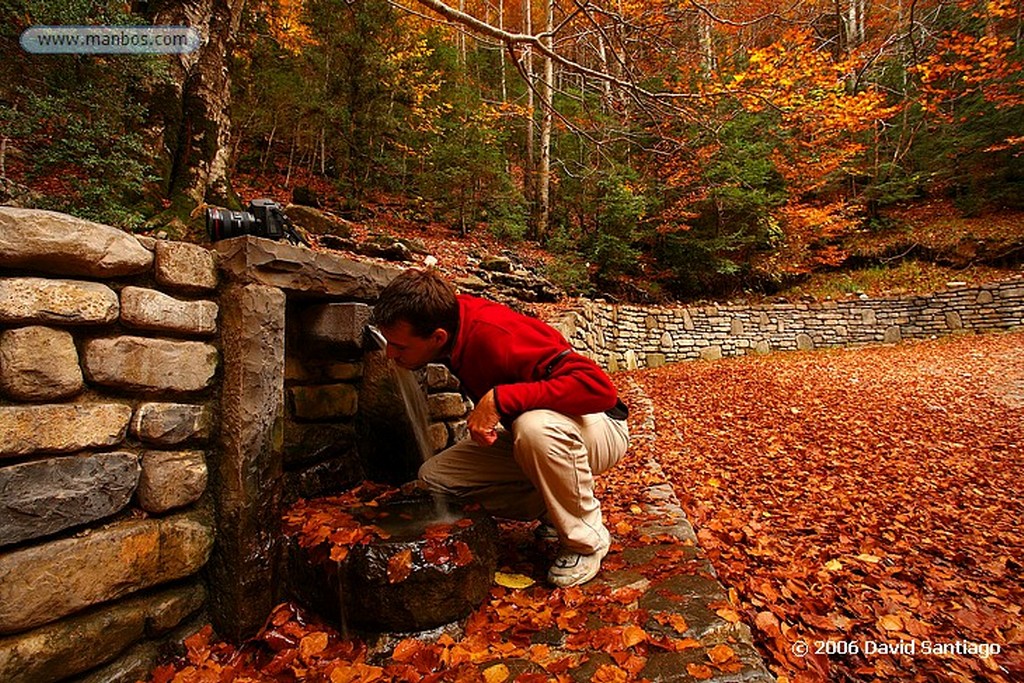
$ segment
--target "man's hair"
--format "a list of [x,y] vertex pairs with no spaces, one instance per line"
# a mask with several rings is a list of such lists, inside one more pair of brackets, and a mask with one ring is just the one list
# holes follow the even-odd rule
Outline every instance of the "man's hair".
[[450,339],[454,339],[458,330],[459,309],[455,287],[431,269],[423,270],[409,268],[395,277],[382,291],[374,307],[373,316],[374,322],[378,327],[387,326],[403,321],[409,323],[416,335],[425,338],[430,336],[438,328],[446,330]]

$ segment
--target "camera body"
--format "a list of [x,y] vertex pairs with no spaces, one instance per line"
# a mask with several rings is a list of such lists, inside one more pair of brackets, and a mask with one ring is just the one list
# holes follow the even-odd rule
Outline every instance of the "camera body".
[[257,199],[250,202],[246,211],[237,211],[216,207],[208,208],[206,212],[206,226],[211,242],[244,235],[250,235],[278,240],[285,237],[295,244],[302,242],[308,244],[295,230],[280,204],[270,199]]

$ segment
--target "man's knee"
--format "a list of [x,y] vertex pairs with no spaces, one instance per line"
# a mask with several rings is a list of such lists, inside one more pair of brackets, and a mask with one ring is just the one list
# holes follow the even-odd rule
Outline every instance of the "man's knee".
[[429,490],[444,493],[451,491],[449,484],[443,474],[442,461],[438,456],[434,456],[423,462],[418,471],[418,477],[419,481],[426,485]]
[[546,457],[562,451],[570,450],[575,446],[582,445],[582,439],[578,427],[571,419],[557,412],[541,409],[526,412],[517,418],[512,425],[513,431],[515,457],[519,460],[525,457],[530,458]]

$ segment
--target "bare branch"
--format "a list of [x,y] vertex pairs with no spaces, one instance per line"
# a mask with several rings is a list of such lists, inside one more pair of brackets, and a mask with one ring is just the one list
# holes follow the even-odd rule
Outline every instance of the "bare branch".
[[[451,7],[440,0],[414,0],[418,3],[432,10],[448,20],[467,27],[473,31],[505,43],[513,54],[516,46],[527,46],[564,67],[593,78],[609,82],[637,95],[662,102],[677,100],[697,100],[703,96],[698,93],[682,93],[666,91],[654,92],[641,87],[634,82],[626,81],[604,72],[590,68],[564,57],[544,44],[541,35],[531,35],[506,31],[498,28],[471,15]],[[683,111],[673,105],[668,105],[676,109]]]

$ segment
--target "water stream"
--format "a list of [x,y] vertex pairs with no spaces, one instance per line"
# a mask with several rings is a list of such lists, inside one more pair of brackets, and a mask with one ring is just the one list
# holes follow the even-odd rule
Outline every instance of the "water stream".
[[429,425],[429,409],[421,387],[414,373],[408,370],[398,367],[392,362],[393,375],[396,381],[410,425],[413,431],[420,457],[424,462],[434,454],[428,435]]

